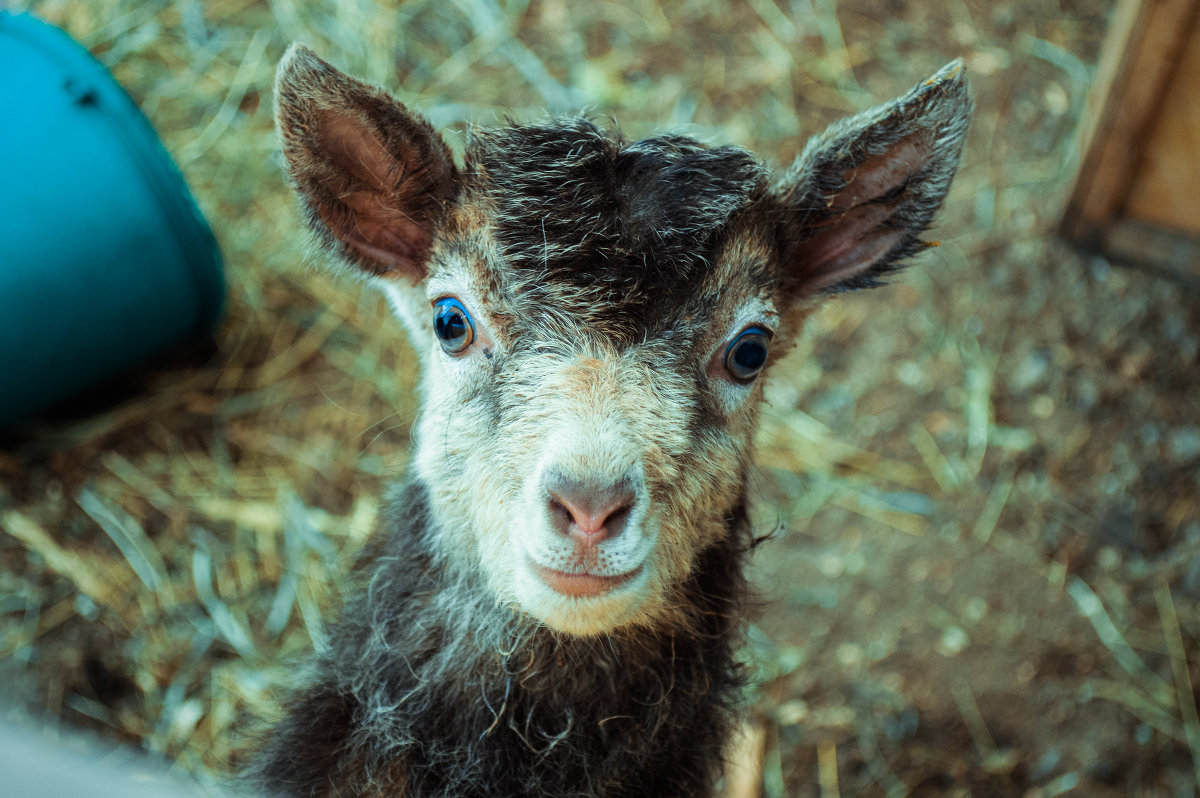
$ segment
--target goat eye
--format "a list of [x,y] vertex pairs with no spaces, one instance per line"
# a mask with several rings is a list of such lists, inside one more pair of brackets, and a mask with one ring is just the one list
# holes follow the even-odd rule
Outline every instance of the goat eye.
[[470,315],[459,301],[450,296],[436,301],[434,308],[434,331],[444,351],[451,355],[461,354],[470,346],[475,337],[475,331]]
[[750,327],[735,337],[726,350],[723,361],[727,370],[737,381],[748,382],[761,372],[767,361],[769,333],[760,327]]

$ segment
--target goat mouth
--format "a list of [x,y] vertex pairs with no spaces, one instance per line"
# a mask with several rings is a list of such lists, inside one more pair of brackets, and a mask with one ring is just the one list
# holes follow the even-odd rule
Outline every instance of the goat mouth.
[[608,593],[633,579],[641,571],[641,566],[622,574],[614,576],[597,575],[588,572],[570,573],[551,569],[530,561],[532,569],[542,582],[556,592],[573,597],[592,597]]

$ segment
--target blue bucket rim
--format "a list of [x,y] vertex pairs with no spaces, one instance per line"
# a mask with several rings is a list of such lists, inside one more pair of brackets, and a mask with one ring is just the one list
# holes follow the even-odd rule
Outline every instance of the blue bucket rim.
[[11,36],[42,52],[54,61],[61,63],[76,82],[71,91],[87,96],[100,108],[105,119],[111,123],[158,200],[181,246],[194,282],[199,303],[197,334],[210,331],[221,316],[225,300],[225,284],[220,250],[215,237],[179,169],[163,145],[152,125],[131,97],[104,66],[84,47],[63,30],[30,14],[0,10],[0,37]]

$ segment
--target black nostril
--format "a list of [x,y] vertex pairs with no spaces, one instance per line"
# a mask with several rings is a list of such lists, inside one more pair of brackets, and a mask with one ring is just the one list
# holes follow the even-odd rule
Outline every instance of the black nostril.
[[605,526],[608,530],[608,537],[615,537],[621,533],[627,523],[631,513],[632,507],[632,500],[609,514],[605,522]]
[[548,510],[553,524],[556,528],[560,528],[564,533],[566,529],[573,521],[571,513],[564,504],[551,495],[547,502]]

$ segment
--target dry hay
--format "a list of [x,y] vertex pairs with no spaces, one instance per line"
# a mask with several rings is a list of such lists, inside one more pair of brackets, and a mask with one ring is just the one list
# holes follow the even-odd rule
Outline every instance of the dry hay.
[[394,2],[44,0],[30,9],[69,31],[110,67],[151,118],[215,228],[228,264],[230,304],[214,345],[167,359],[94,400],[12,435],[0,451],[0,666],[12,701],[46,723],[57,719],[133,743],[202,778],[226,772],[240,743],[239,718],[270,713],[272,692],[295,658],[320,641],[341,580],[372,527],[386,475],[404,469],[413,417],[413,357],[376,297],[306,266],[296,213],[283,184],[270,116],[273,65],[290,40],[303,40],[344,69],[390,87],[441,126],[590,108],[635,136],[679,126],[712,141],[735,141],[786,164],[818,126],[900,92],[953,57],[966,57],[980,105],[967,157],[938,232],[943,245],[893,287],[832,302],[771,384],[756,487],[765,505],[761,525],[786,528],[760,558],[758,580],[773,603],[755,620],[749,652],[761,674],[749,735],[750,783],[769,795],[906,794],[1190,794],[1200,761],[1200,734],[1191,687],[1198,672],[1200,400],[1195,389],[1200,313],[1174,286],[1070,252],[1051,237],[1076,158],[1075,137],[1109,7],[1106,1],[893,3],[879,0],[585,3],[473,0]]

